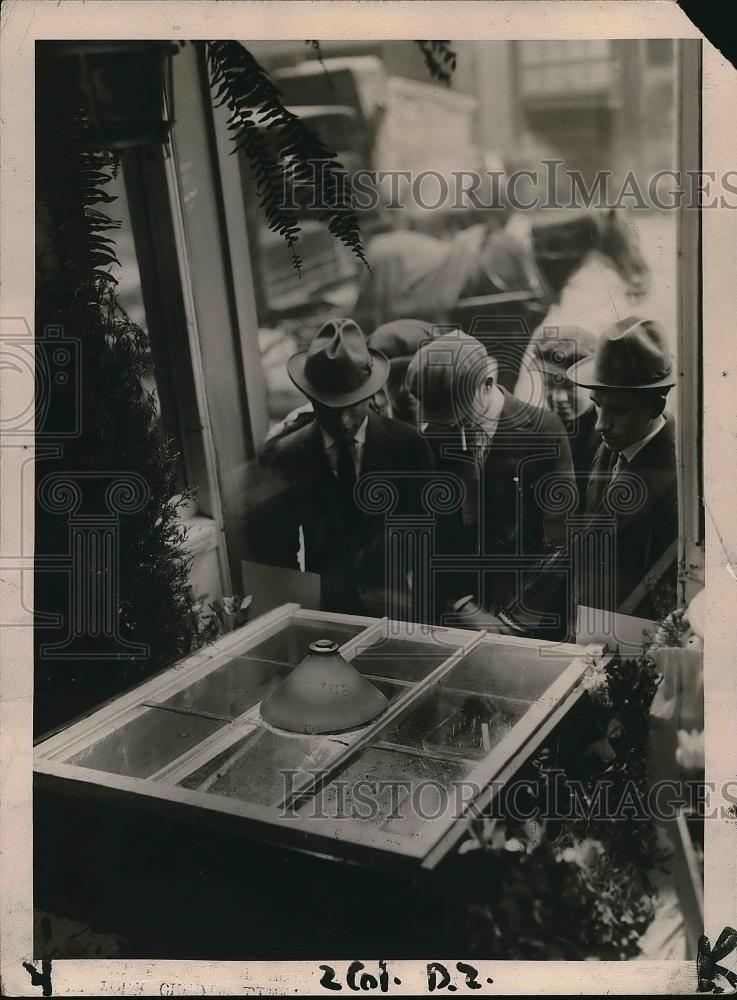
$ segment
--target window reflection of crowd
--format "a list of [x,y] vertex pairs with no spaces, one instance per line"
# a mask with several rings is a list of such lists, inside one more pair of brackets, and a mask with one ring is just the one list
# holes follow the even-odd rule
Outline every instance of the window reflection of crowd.
[[[300,538],[304,548],[304,568],[320,574],[322,609],[377,616],[402,606],[405,616],[503,632],[561,638],[569,636],[575,605],[619,607],[677,539],[677,502],[673,419],[664,413],[667,393],[675,381],[663,331],[656,321],[629,316],[596,336],[582,327],[565,327],[534,341],[532,361],[544,388],[544,407],[517,398],[500,385],[498,363],[478,340],[458,330],[438,335],[430,323],[407,319],[385,323],[367,337],[353,320],[329,320],[287,364],[289,376],[308,401],[270,431],[261,459],[291,485],[289,514],[276,533],[269,559],[280,565],[296,567]],[[385,513],[369,510],[356,487],[362,478],[379,476],[396,485],[395,515],[423,515],[422,490],[438,473],[451,474],[462,487],[457,509],[434,513],[434,553],[445,568],[432,573],[430,607],[412,600],[420,592],[417,563],[398,569],[387,563]],[[614,524],[613,559],[582,564],[571,582],[567,522],[570,515],[583,516],[582,524]],[[405,606],[389,599],[389,590],[408,594]]]

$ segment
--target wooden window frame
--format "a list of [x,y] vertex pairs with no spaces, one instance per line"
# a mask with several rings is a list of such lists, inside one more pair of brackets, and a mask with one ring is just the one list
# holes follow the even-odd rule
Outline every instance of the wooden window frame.
[[[679,521],[679,557],[680,601],[688,602],[704,585],[705,532],[703,494],[703,417],[702,226],[701,209],[687,208],[688,196],[679,210],[678,231],[678,310],[677,361],[679,370],[677,444]],[[701,128],[696,129],[693,123],[701,121],[702,76],[702,42],[695,39],[682,39],[677,42],[676,102],[678,129],[678,167],[685,186],[688,171],[699,171],[702,166],[702,141]]]
[[[381,717],[354,734],[336,739],[337,751],[318,776],[309,777],[278,805],[264,806],[221,795],[187,789],[175,784],[255,729],[259,703],[147,778],[135,778],[74,765],[68,759],[140,715],[281,630],[291,620],[342,622],[363,626],[360,632],[341,646],[341,653],[348,661],[382,635],[415,638],[416,626],[400,622],[303,610],[296,604],[285,604],[193,655],[99,709],[95,713],[36,745],[33,766],[40,786],[69,793],[137,800],[159,809],[181,807],[215,822],[237,818],[242,833],[274,844],[364,862],[380,859],[390,864],[409,864],[433,868],[459,839],[476,813],[480,797],[487,803],[499,789],[502,776],[508,780],[584,693],[581,682],[591,656],[602,654],[601,645],[551,644],[536,640],[443,627],[431,631],[450,647],[444,661],[400,694]],[[571,659],[500,743],[462,779],[481,792],[467,803],[460,817],[450,795],[446,809],[412,836],[400,837],[394,832],[351,824],[337,839],[322,819],[279,815],[281,810],[305,801],[336,776],[344,765],[372,743],[379,733],[449,675],[460,659],[478,646],[509,646],[537,651],[544,660],[547,647]]]

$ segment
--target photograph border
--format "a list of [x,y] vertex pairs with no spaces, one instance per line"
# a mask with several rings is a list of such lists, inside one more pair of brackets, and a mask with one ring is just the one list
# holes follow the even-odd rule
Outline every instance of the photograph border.
[[[30,338],[34,314],[33,209],[34,185],[34,48],[36,40],[131,37],[173,39],[399,38],[471,36],[475,39],[702,37],[675,4],[635,0],[585,0],[413,2],[302,2],[142,0],[9,0],[2,10],[0,114],[3,130],[0,206],[1,330]],[[701,212],[703,251],[703,462],[707,606],[704,645],[706,782],[714,785],[712,807],[729,806],[719,791],[737,778],[737,667],[735,617],[737,605],[737,519],[734,515],[735,471],[737,467],[737,364],[733,350],[737,292],[734,270],[737,212],[724,207]],[[2,496],[0,535],[0,795],[0,992],[16,996],[46,995],[43,965],[33,953],[32,782],[33,647],[29,595],[32,564],[33,504],[20,504],[30,478],[22,471],[39,447],[30,433],[4,440],[0,449]],[[329,955],[306,962],[242,962],[119,960],[53,960],[53,995],[323,994],[320,965]],[[697,985],[695,962],[637,961],[588,965],[570,962],[475,962],[489,994],[693,993]],[[703,43],[702,168],[721,176],[737,167],[733,115],[737,100],[737,72],[706,39]],[[705,933],[713,944],[725,926],[737,926],[737,818],[705,822]],[[397,993],[420,996],[428,991],[424,962],[391,961],[391,973],[402,980]],[[24,380],[3,378],[0,414],[8,415],[33,392],[33,373]],[[342,971],[347,962],[330,963]]]

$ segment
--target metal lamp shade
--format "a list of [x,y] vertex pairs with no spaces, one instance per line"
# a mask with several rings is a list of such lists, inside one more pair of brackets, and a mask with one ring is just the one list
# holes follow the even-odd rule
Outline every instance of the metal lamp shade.
[[261,714],[264,721],[279,729],[300,734],[326,734],[356,729],[380,715],[387,708],[387,698],[338,653],[338,644],[326,638],[309,644],[309,654],[261,704]]

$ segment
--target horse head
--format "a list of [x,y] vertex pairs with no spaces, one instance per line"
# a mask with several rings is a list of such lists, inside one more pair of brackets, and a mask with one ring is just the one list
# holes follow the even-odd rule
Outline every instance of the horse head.
[[612,208],[603,212],[592,212],[594,223],[594,238],[595,249],[610,262],[627,287],[628,298],[637,299],[647,294],[650,284],[650,269],[641,252],[640,242],[634,227],[627,222],[621,209]]

